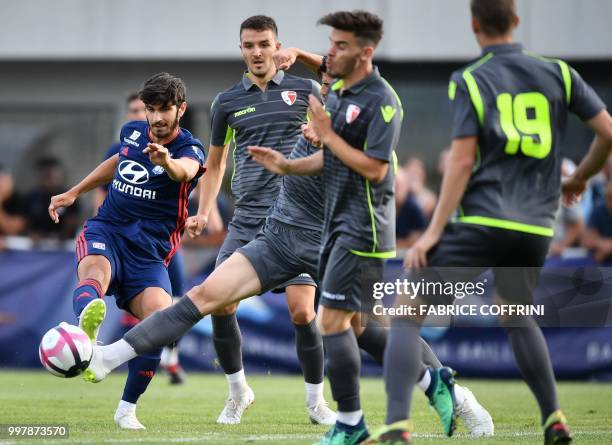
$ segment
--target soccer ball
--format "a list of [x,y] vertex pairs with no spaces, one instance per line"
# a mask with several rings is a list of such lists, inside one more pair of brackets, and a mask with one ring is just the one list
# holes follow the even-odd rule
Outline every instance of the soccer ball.
[[89,365],[93,351],[92,342],[82,329],[76,326],[65,323],[64,322],[46,332],[41,341],[39,348],[39,357],[43,367],[52,374],[59,377],[67,378],[74,377],[82,373]]

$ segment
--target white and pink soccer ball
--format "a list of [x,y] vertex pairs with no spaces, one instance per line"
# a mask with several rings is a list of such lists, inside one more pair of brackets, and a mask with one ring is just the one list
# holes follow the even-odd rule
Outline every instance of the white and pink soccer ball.
[[42,364],[48,372],[56,376],[65,378],[74,377],[82,373],[89,365],[93,351],[92,343],[83,330],[76,326],[65,323],[64,322],[46,332],[41,341],[39,348],[39,357]]

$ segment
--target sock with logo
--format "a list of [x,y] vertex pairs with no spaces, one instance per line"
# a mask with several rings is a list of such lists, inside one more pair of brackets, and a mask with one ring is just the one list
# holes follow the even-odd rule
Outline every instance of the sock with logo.
[[123,401],[136,404],[140,396],[145,392],[155,373],[160,362],[161,350],[131,359],[128,363],[128,375],[122,398]]
[[73,309],[76,317],[78,318],[86,305],[97,298],[102,298],[103,294],[101,285],[96,279],[84,279],[77,286],[73,293]]

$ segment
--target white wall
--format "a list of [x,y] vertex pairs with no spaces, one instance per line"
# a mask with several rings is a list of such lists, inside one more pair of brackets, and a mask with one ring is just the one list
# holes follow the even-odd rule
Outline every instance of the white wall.
[[[378,57],[390,60],[468,59],[479,52],[469,28],[469,0],[166,0],[0,0],[3,21],[0,30],[0,60],[81,59],[178,60],[237,59],[238,26],[245,17],[261,13],[276,17],[280,30],[280,38],[285,44],[302,46],[317,51],[325,51],[328,31],[314,25],[323,14],[334,10],[364,8],[384,17],[386,35],[378,52]],[[612,16],[612,0],[517,0],[522,21],[516,37],[532,50],[544,54],[576,59],[583,58],[612,58],[612,33],[608,22]]]

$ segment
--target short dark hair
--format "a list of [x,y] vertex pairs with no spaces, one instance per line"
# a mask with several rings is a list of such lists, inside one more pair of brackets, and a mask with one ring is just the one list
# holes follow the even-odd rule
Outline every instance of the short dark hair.
[[126,105],[128,105],[132,102],[136,100],[140,100],[139,93],[137,92],[131,92],[126,98],[126,102],[125,100]]
[[471,0],[470,8],[472,16],[479,21],[483,33],[491,37],[495,37],[506,34],[510,31],[516,16],[516,8],[514,0]]
[[59,158],[53,155],[47,155],[42,157],[41,157],[36,160],[35,165],[37,170],[42,170],[52,168],[64,168]]
[[333,28],[354,33],[357,38],[375,46],[379,43],[383,36],[383,20],[376,15],[362,10],[356,10],[354,11],[340,11],[328,14],[318,20],[318,24],[327,25]]
[[142,88],[137,95],[146,105],[163,105],[170,104],[180,106],[186,99],[186,90],[184,82],[179,78],[168,73],[164,72],[153,75],[144,83]]
[[248,18],[241,23],[240,30],[240,36],[241,36],[243,29],[250,29],[258,31],[272,30],[277,37],[278,33],[278,29],[276,23],[274,19],[268,16],[262,15],[256,15]]

